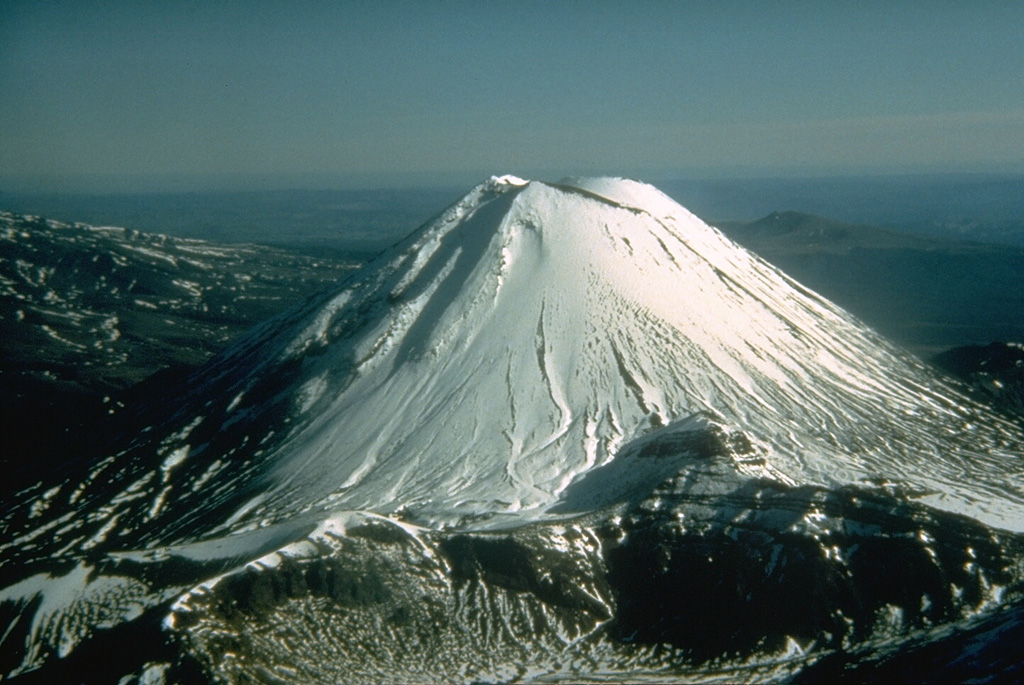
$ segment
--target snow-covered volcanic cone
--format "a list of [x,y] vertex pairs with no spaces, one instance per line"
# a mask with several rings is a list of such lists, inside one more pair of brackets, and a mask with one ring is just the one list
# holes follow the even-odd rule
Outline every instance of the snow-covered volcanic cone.
[[[834,559],[861,588],[853,559],[863,536],[885,535],[885,521],[851,524],[867,497],[897,522],[919,521],[907,539],[924,548],[957,520],[956,554],[933,564],[955,567],[986,540],[997,546],[989,565],[1007,574],[999,587],[1017,583],[1016,537],[982,527],[1024,531],[1024,471],[1020,432],[942,385],[926,369],[834,306],[727,239],[651,186],[620,179],[583,179],[551,184],[506,177],[492,178],[343,284],[245,335],[174,394],[110,422],[111,444],[22,493],[4,510],[0,584],[11,625],[4,638],[4,672],[23,673],[111,633],[127,621],[166,616],[165,634],[210,677],[369,680],[508,678],[560,671],[565,677],[681,666],[676,656],[664,664],[622,630],[630,621],[622,570],[640,558],[612,554],[641,523],[620,523],[623,511],[672,511],[672,526],[689,517],[705,537],[741,520],[770,536],[784,529],[817,541],[834,534]],[[696,646],[670,630],[648,636],[650,644],[670,642],[691,660],[771,652],[846,638],[839,625],[769,628],[748,646]],[[949,621],[993,605],[992,580],[978,561],[977,593],[963,600],[965,579],[944,581]],[[254,636],[264,621],[313,632],[317,646]],[[880,595],[855,620],[874,626],[890,602]],[[251,601],[252,574],[275,579],[266,598]],[[676,549],[659,524],[648,527],[654,547]],[[437,650],[418,628],[440,625]],[[568,648],[586,653],[585,663],[572,665],[563,658]],[[419,671],[400,659],[403,649],[420,655]],[[228,649],[216,639],[227,631],[244,647]],[[522,635],[513,617],[540,621]],[[827,616],[851,616],[836,598]]]

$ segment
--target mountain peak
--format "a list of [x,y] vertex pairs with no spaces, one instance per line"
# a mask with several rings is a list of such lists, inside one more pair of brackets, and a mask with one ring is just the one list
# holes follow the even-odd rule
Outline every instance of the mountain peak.
[[559,182],[557,186],[588,192],[624,207],[643,210],[656,215],[678,215],[693,216],[680,205],[652,185],[636,180],[619,177],[567,177]]
[[[659,427],[708,411],[746,432],[759,457],[736,465],[745,472],[785,482],[846,483],[877,479],[906,482],[923,492],[941,490],[945,507],[1024,526],[1018,482],[991,483],[987,470],[972,480],[963,473],[1003,459],[998,437],[978,433],[960,444],[962,454],[937,465],[929,457],[935,427],[968,422],[967,411],[932,381],[925,369],[842,311],[738,246],[651,186],[620,178],[569,179],[553,184],[497,175],[335,289],[256,329],[209,363],[166,420],[125,453],[163,485],[145,509],[132,505],[142,472],[131,469],[96,527],[115,520],[120,536],[137,529],[172,532],[216,509],[222,530],[240,531],[286,519],[300,512],[363,509],[379,513],[406,512],[424,522],[451,522],[498,514],[541,516],[588,472],[612,461],[625,444]],[[258,473],[258,495],[247,484]],[[160,460],[144,466],[154,449]]]
[[[239,502],[226,524],[233,528],[309,507],[414,511],[426,521],[528,511],[540,514],[576,479],[613,459],[622,445],[652,429],[707,410],[731,424],[744,426],[770,457],[742,467],[773,478],[827,483],[908,476],[924,490],[939,479],[961,489],[958,467],[946,474],[926,462],[927,421],[908,425],[898,419],[911,411],[944,423],[954,411],[937,398],[921,368],[838,308],[794,283],[649,185],[621,178],[568,179],[555,184],[499,176],[491,178],[339,289],[241,340],[212,365],[223,385],[195,390],[209,405],[194,411],[201,426],[211,414],[259,433],[273,435],[259,454],[261,478],[270,486],[258,498]],[[263,420],[267,406],[287,408],[283,425]],[[204,442],[185,435],[174,448],[203,453]],[[180,488],[195,488],[186,469]],[[894,458],[894,444],[907,446]]]
[[527,185],[530,181],[518,177],[510,174],[503,175],[498,175],[492,176],[488,182],[498,185],[507,185],[520,186]]
[[[428,517],[544,509],[587,470],[610,461],[623,444],[652,428],[709,410],[751,430],[772,456],[758,469],[773,478],[816,480],[914,477],[923,489],[937,477],[955,484],[960,476],[938,474],[915,447],[894,459],[892,435],[906,444],[927,442],[927,429],[908,427],[896,418],[912,411],[948,420],[933,394],[885,379],[914,378],[913,387],[930,387],[922,368],[837,307],[792,282],[768,264],[740,248],[652,186],[623,178],[574,178],[552,184],[504,176],[477,188],[384,259],[367,287],[347,288],[315,320],[316,339],[302,356],[305,372],[318,388],[347,366],[346,386],[301,403],[315,417],[301,423],[275,460],[275,473],[290,495],[317,493],[333,506],[417,509]],[[332,456],[315,470],[305,470],[312,453]],[[845,442],[861,445],[851,460]],[[352,311],[366,312],[354,324]]]

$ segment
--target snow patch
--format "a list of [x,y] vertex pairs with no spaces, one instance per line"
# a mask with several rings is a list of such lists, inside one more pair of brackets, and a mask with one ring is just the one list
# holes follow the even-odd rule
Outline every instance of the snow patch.
[[168,482],[170,476],[170,472],[186,460],[189,454],[190,449],[190,445],[185,445],[172,451],[163,461],[161,465],[161,470],[163,474],[163,482]]

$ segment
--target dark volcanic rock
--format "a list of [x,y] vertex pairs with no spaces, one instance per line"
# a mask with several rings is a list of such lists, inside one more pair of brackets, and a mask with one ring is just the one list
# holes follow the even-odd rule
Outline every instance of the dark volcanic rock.
[[972,387],[976,396],[987,401],[998,410],[1024,421],[1024,344],[994,342],[988,345],[972,345],[953,348],[934,357],[933,363]]
[[608,577],[617,598],[613,634],[629,643],[672,644],[699,661],[784,651],[788,642],[817,649],[843,649],[868,639],[891,638],[972,615],[997,603],[994,587],[1020,589],[1023,545],[1018,535],[998,535],[969,519],[929,509],[876,490],[849,488],[830,490],[806,486],[792,488],[768,481],[748,480],[732,492],[719,495],[666,492],[654,505],[642,506],[625,519],[614,535],[624,541],[608,550]]

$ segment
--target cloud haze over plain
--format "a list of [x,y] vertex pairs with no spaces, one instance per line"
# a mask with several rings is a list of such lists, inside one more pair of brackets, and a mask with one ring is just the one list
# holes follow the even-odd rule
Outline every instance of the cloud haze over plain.
[[289,184],[422,182],[437,178],[470,183],[483,173],[512,172],[528,176],[568,173],[684,174],[693,177],[917,171],[1015,171],[1024,170],[1023,3],[868,2],[862,3],[613,2],[499,3],[329,2],[283,3],[32,2],[8,0],[0,10],[0,178],[42,188],[73,184],[87,178],[155,178],[198,184],[217,178]]

